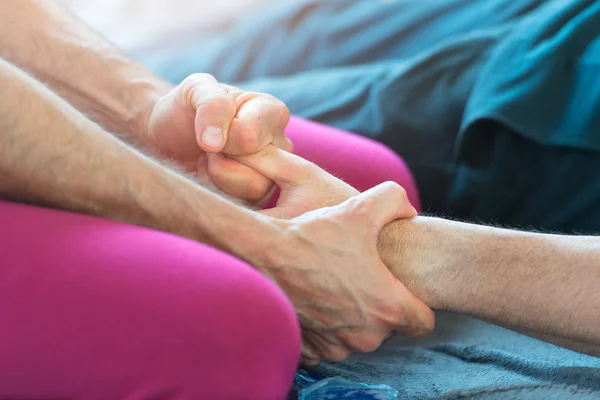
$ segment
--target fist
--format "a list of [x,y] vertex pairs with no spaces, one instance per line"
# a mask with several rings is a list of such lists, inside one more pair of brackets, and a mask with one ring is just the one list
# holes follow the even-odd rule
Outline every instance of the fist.
[[147,132],[148,146],[162,157],[173,160],[187,171],[193,173],[199,178],[210,182],[219,189],[232,196],[255,203],[268,195],[274,183],[261,174],[231,158],[231,156],[243,156],[256,153],[271,144],[288,152],[292,152],[292,144],[284,135],[284,130],[289,120],[289,111],[282,102],[267,94],[244,91],[238,88],[218,83],[215,78],[207,74],[195,74],[188,77],[179,85],[157,101],[149,114]]

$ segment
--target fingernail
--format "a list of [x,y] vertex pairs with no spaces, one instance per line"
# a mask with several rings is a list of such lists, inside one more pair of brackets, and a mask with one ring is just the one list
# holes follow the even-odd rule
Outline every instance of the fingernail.
[[221,128],[214,126],[207,126],[203,129],[202,136],[202,142],[206,145],[212,147],[220,147],[223,142],[223,132]]

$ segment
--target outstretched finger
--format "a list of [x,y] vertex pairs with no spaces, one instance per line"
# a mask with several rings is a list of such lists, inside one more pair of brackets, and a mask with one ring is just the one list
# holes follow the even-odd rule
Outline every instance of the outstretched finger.
[[307,179],[307,168],[311,163],[296,155],[271,145],[269,145],[257,153],[247,156],[231,157],[234,159],[258,172],[281,186],[286,184],[299,185]]

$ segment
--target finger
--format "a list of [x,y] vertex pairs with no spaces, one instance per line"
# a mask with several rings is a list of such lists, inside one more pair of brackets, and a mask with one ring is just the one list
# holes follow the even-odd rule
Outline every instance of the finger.
[[262,94],[252,93],[244,93],[235,100],[237,109],[236,116],[232,123],[229,133],[230,138],[223,150],[226,154],[235,155],[247,155],[255,153],[262,149],[269,144],[281,145],[284,137],[284,129],[289,119],[289,112],[282,102],[271,96]]
[[321,354],[323,358],[329,361],[342,361],[348,358],[351,353],[351,349],[344,345],[341,340],[335,340],[335,338],[328,338],[317,335],[312,337],[312,343],[318,348],[319,354]]
[[300,363],[302,367],[313,367],[319,364],[320,360],[315,360],[303,357],[301,357],[301,361]]
[[201,149],[207,152],[215,153],[221,151],[227,143],[230,126],[236,114],[236,109],[234,101],[224,88],[217,82],[215,78],[207,74],[192,74],[179,85],[180,98],[183,102],[185,107],[195,114],[195,129],[197,142]]
[[254,202],[263,199],[270,192],[274,185],[273,182],[256,171],[232,159],[230,159],[221,154],[207,154],[208,166],[207,170],[211,181],[221,190],[234,197]]
[[300,157],[272,145],[268,145],[262,150],[249,156],[232,157],[236,160],[265,176],[281,186],[287,184],[299,185],[306,180],[309,168],[312,164]]
[[268,209],[260,210],[259,213],[278,219],[289,219],[293,218],[297,216],[297,212],[292,209],[284,207],[276,207]]
[[294,153],[294,147],[292,141],[287,137],[283,135],[274,140],[273,144],[277,147],[290,153]]
[[416,216],[417,212],[410,202],[404,188],[393,182],[385,182],[366,191],[357,196],[355,201],[362,203],[365,202],[370,205],[369,209],[369,221],[376,228],[378,233],[387,224],[397,219],[407,219]]
[[265,207],[269,205],[275,195],[278,188],[274,183],[273,183],[271,187],[267,192],[263,198],[254,202],[254,208],[258,211],[262,211]]
[[397,321],[392,329],[403,335],[416,338],[425,336],[433,330],[435,325],[435,314],[430,308],[407,289],[401,282],[394,278],[395,284],[395,290],[397,301],[400,306],[397,317]]
[[316,348],[309,338],[304,335],[303,336],[302,350],[301,354],[302,364],[305,366],[315,366],[320,362],[321,358]]
[[260,150],[267,144],[272,144],[289,152],[293,152],[293,146],[291,142],[284,134],[284,129],[288,125],[290,117],[290,112],[285,104],[273,96],[264,93],[248,92],[234,86],[221,84],[233,99],[236,106],[236,120],[234,120],[235,129],[231,129],[230,137],[235,134],[244,131],[248,132],[248,127],[252,128],[259,133],[258,138],[258,142],[264,145],[256,145],[252,148],[241,149],[238,147],[252,147],[251,142],[248,146],[244,140],[231,140],[224,151],[228,154],[235,155],[248,155],[256,152]]

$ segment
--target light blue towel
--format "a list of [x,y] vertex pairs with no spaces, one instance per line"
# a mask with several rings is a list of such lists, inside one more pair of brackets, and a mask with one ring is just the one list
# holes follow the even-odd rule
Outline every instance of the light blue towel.
[[[435,332],[426,338],[418,340],[410,339],[397,335],[388,340],[377,351],[367,354],[354,354],[348,360],[338,363],[323,363],[308,371],[317,376],[341,376],[351,380],[374,384],[387,384],[398,390],[400,399],[410,399],[414,400],[436,398],[448,395],[448,398],[479,398],[545,399],[544,393],[578,393],[584,396],[594,392],[594,398],[600,398],[600,358],[582,354],[543,342],[488,323],[452,313],[437,313]],[[501,397],[502,393],[507,393],[507,397]],[[567,399],[581,397],[561,397]],[[490,397],[495,392],[497,397]],[[535,395],[540,397],[526,397]]]

